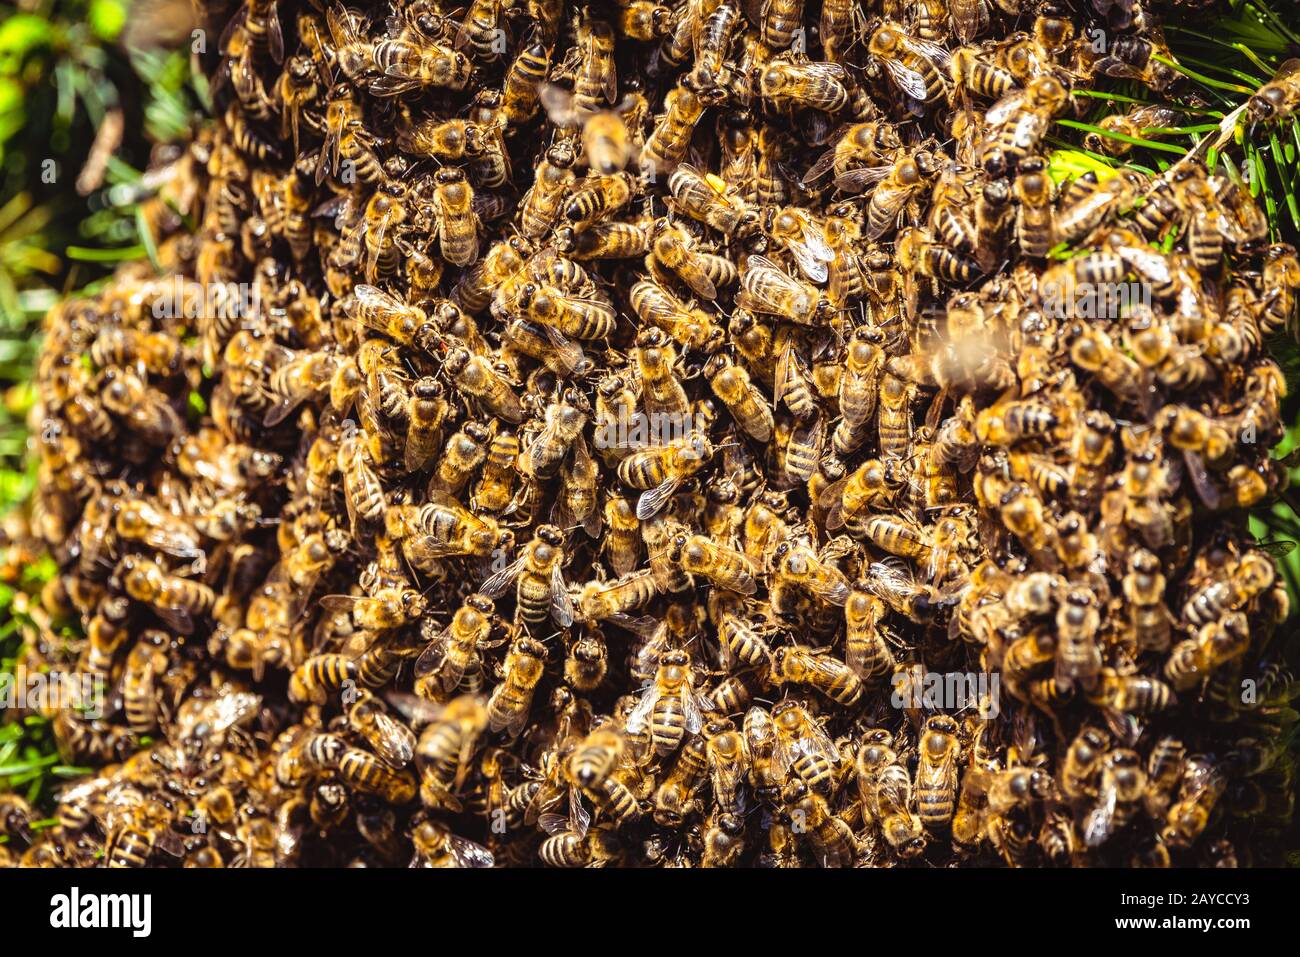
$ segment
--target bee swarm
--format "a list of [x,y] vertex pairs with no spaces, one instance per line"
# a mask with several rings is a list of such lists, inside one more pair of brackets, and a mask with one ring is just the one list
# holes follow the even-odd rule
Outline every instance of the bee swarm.
[[[1167,99],[1185,82],[1162,64],[1161,4],[994,2],[635,0],[584,7],[551,0],[414,1],[369,8],[248,0],[214,63],[215,120],[163,171],[146,211],[163,269],[127,264],[96,298],[65,303],[48,314],[35,421],[41,473],[30,523],[61,569],[32,611],[43,626],[24,663],[102,679],[104,714],[50,710],[66,755],[98,770],[61,793],[56,826],[33,831],[22,801],[2,799],[0,862],[99,866],[550,866],[1231,865],[1275,862],[1293,810],[1293,759],[1283,746],[1299,686],[1281,657],[1288,596],[1273,559],[1249,534],[1245,512],[1285,485],[1276,446],[1285,381],[1263,342],[1291,320],[1300,270],[1294,249],[1274,243],[1251,196],[1192,156],[1154,177],[1124,164],[1124,141],[1094,140],[1118,165],[1063,179],[1053,157],[1052,124],[1096,105],[1076,94],[1124,77]],[[1259,132],[1300,102],[1300,74],[1284,72],[1247,106]],[[1133,114],[1109,124],[1121,133],[1172,122]]]

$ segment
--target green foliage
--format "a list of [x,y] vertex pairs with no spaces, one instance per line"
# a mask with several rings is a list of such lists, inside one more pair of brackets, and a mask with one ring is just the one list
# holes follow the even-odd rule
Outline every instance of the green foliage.
[[[120,42],[127,24],[129,0],[28,0],[19,12],[0,3],[0,336],[21,334],[64,293],[105,275],[117,261],[66,254],[67,247],[122,247],[143,253],[132,200],[112,187],[137,180],[154,144],[184,141],[205,99],[206,87],[192,81],[188,50],[126,49]],[[88,175],[110,155],[103,175]]]

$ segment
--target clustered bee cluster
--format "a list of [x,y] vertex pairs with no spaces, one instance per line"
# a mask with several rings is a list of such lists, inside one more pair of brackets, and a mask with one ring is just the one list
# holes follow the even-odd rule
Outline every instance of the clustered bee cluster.
[[[31,522],[60,565],[37,610],[50,621],[28,662],[103,677],[103,716],[59,710],[55,727],[68,754],[103,767],[60,795],[57,826],[31,831],[28,810],[5,798],[3,859],[45,864],[546,866],[1231,865],[1275,861],[1293,811],[1294,763],[1284,744],[1300,687],[1283,657],[1288,597],[1271,554],[1249,534],[1244,511],[1280,491],[1283,377],[1264,345],[1293,318],[1300,268],[1294,248],[1268,242],[1266,221],[1248,193],[1195,152],[1157,176],[1122,165],[1057,182],[1049,135],[1111,77],[1175,93],[1158,3],[1133,0],[628,1],[579,7],[554,0],[401,1],[389,7],[249,0],[225,30],[214,80],[217,121],[153,178],[159,194],[145,206],[164,270],[128,265],[97,295],[51,312],[39,377],[40,484]],[[1264,133],[1300,103],[1300,61],[1292,61],[1246,105],[1243,126]],[[1117,309],[1082,308],[1112,287],[1140,289]],[[977,676],[980,693],[951,701],[951,675]],[[1154,120],[1138,110],[1107,128],[1141,131]],[[67,639],[57,621],[79,620],[85,639]]]

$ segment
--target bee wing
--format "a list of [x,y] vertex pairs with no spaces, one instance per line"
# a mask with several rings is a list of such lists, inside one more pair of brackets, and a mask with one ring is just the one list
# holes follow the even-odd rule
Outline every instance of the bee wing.
[[1220,492],[1211,479],[1200,454],[1192,450],[1183,450],[1183,456],[1187,466],[1188,475],[1191,480],[1193,486],[1206,506],[1213,510],[1219,506],[1221,499]]
[[883,63],[888,75],[898,88],[908,96],[922,102],[926,98],[927,92],[924,76],[895,59],[883,59]]
[[[401,316],[405,313],[400,303],[390,294],[372,285],[363,283],[354,287],[353,294],[355,305],[351,308],[344,308],[350,315],[364,324],[371,325],[365,322],[367,315],[377,317],[380,323],[384,323],[388,318]],[[386,326],[373,323],[372,328],[381,332],[385,331]],[[358,227],[364,229],[364,224]]]
[[656,683],[652,681],[642,692],[642,696],[637,705],[628,716],[625,725],[627,732],[633,735],[639,734],[647,728],[651,714],[659,696],[658,687]]
[[659,620],[647,615],[634,618],[624,613],[617,613],[608,617],[604,621],[616,625],[625,630],[646,638],[652,637],[660,628]]
[[220,735],[229,729],[246,721],[256,714],[262,703],[262,696],[247,692],[240,692],[217,699],[204,709],[203,717],[209,726],[211,735]]
[[[698,699],[689,682],[685,682],[680,692],[680,698],[686,730],[691,734],[698,734],[703,724],[703,719]],[[710,710],[712,706],[710,702]]]
[[194,559],[203,553],[200,543],[193,535],[187,534],[184,530],[155,525],[148,529],[143,538],[144,542],[154,548],[179,558]]
[[466,868],[491,868],[495,866],[495,858],[491,851],[485,847],[469,839],[450,833],[445,838],[449,855],[457,867]]
[[542,83],[539,89],[539,98],[551,121],[561,128],[571,128],[579,126],[580,120],[574,108],[573,95],[570,91],[551,83]]
[[715,794],[732,794],[736,792],[744,778],[749,762],[745,738],[741,736],[742,747],[740,756],[737,760],[729,761],[722,761],[712,760],[712,752],[710,752],[710,774]]
[[414,664],[414,674],[417,678],[433,673],[441,667],[446,658],[450,645],[451,629],[448,627],[435,636],[417,658]]
[[835,255],[826,243],[824,238],[812,223],[804,222],[802,226],[800,239],[786,243],[800,268],[809,279],[818,283],[825,282],[828,276],[827,264],[835,259]]
[[987,26],[989,17],[988,11],[982,0],[949,0],[949,9],[957,37],[963,44],[970,43]]
[[835,187],[845,192],[852,192],[856,193],[864,191],[866,187],[879,182],[887,176],[891,169],[891,165],[882,165],[857,168],[849,170],[835,177],[834,182]]
[[836,156],[836,150],[832,148],[825,151],[804,174],[800,180],[801,185],[807,186],[823,176],[833,168]]
[[1117,803],[1117,791],[1112,782],[1104,784],[1097,805],[1086,816],[1082,827],[1085,844],[1089,847],[1099,846],[1107,840],[1113,831],[1115,814]]
[[679,270],[679,275],[696,294],[709,301],[717,299],[717,290],[715,285],[702,268],[688,259]]
[[386,694],[386,699],[415,725],[423,726],[438,720],[445,712],[447,706],[424,699],[412,694],[392,691]]
[[[810,458],[813,462],[820,460],[825,437],[825,432],[821,416],[813,416],[806,424],[798,425],[791,433],[790,442],[805,446],[811,447],[816,454]],[[815,470],[815,463],[811,468],[799,467],[792,469],[787,459],[786,469],[792,474],[798,476],[804,481],[810,480]]]
[[822,491],[817,500],[817,508],[826,514],[826,522],[825,526],[828,531],[835,531],[842,527],[845,522],[843,508],[843,494],[848,482],[847,477],[833,483]]
[[555,348],[561,362],[570,373],[586,358],[581,346],[571,340],[560,331],[552,326],[538,323]]
[[638,500],[636,511],[637,518],[642,521],[649,520],[659,513],[678,488],[681,480],[675,479],[669,479],[654,489],[643,492]]
[[155,614],[181,635],[189,635],[193,634],[195,627],[194,619],[188,610],[177,607],[167,607],[156,605],[150,605]]
[[926,579],[933,584],[937,584],[937,576],[946,569],[950,551],[947,546],[931,545],[927,562]]
[[912,194],[912,190],[906,187],[896,188],[881,184],[871,196],[871,205],[880,209],[886,214],[873,225],[868,222],[864,231],[865,237],[869,240],[879,239],[895,227],[898,214],[903,208]]
[[572,626],[575,616],[575,609],[561,570],[558,562],[552,567],[551,578],[550,613],[557,623],[566,628]]
[[929,60],[937,67],[942,68],[946,67],[950,59],[951,55],[947,49],[938,43],[914,37],[908,37],[905,42],[912,52]]
[[370,719],[374,725],[367,737],[377,756],[392,768],[400,769],[406,766],[413,759],[416,740],[410,729],[387,714],[377,713]]
[[565,815],[550,812],[539,815],[537,823],[549,836],[558,836],[569,832],[569,818]]
[[266,24],[266,32],[269,43],[269,51],[275,63],[279,64],[283,63],[285,53],[282,25],[279,17],[277,4],[273,3],[270,6]]
[[818,754],[833,764],[840,764],[840,755],[833,741],[820,725],[813,721],[809,730],[796,744],[801,753]]
[[504,594],[507,589],[518,577],[526,564],[526,555],[522,555],[507,567],[489,577],[478,590],[484,596],[490,598],[497,598]]
[[1135,247],[1128,247],[1121,251],[1121,257],[1125,263],[1144,279],[1152,283],[1164,284],[1169,282],[1172,276],[1167,258],[1157,251]]
[[1002,125],[1018,113],[1024,102],[1025,94],[1024,90],[1015,90],[1005,96],[992,106],[985,114],[985,125],[989,127]]

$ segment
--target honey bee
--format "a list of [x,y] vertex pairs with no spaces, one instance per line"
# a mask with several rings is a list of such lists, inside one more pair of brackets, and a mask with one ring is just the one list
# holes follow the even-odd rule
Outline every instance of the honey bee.
[[492,731],[506,730],[513,739],[521,733],[527,720],[535,688],[542,675],[547,655],[546,647],[542,643],[522,635],[512,643],[503,666],[503,678],[493,692],[487,704],[489,727]]
[[450,263],[457,266],[468,266],[478,259],[480,220],[474,206],[474,192],[462,171],[454,167],[443,167],[435,176],[435,187],[430,208],[433,218],[431,236],[438,240],[443,257]]
[[157,563],[140,556],[128,555],[121,559],[114,570],[114,578],[120,582],[120,589],[131,598],[149,606],[166,624],[184,636],[194,632],[194,618],[210,611],[216,600],[215,592],[208,585],[169,574]]
[[682,482],[704,467],[713,454],[713,446],[702,432],[693,430],[667,445],[632,453],[618,467],[619,480],[630,487],[643,490],[636,507],[636,517],[643,522],[657,515],[675,493]]
[[638,160],[638,165],[642,175],[652,181],[661,174],[669,174],[679,166],[685,158],[696,126],[705,112],[706,104],[700,95],[686,86],[679,85],[666,94],[663,113],[658,118],[646,139]]
[[748,258],[745,270],[741,276],[741,290],[736,295],[736,302],[740,307],[805,325],[813,325],[824,312],[820,295],[815,287],[792,277],[766,256],[753,255]]
[[737,424],[748,434],[758,441],[766,443],[771,437],[774,426],[773,413],[761,391],[753,384],[747,371],[743,366],[729,360],[720,352],[707,363],[704,372],[714,393],[730,411]]
[[425,819],[412,830],[411,838],[415,851],[410,866],[430,868],[493,868],[496,862],[492,852],[478,843],[455,834],[439,823]]
[[948,51],[936,43],[910,35],[897,23],[885,19],[875,27],[868,42],[868,51],[883,67],[889,79],[907,99],[910,111],[917,115],[922,115],[926,104],[939,98],[945,92],[944,73],[949,61]]
[[661,284],[667,284],[674,276],[679,277],[697,295],[708,300],[716,300],[719,286],[728,286],[737,282],[738,272],[734,263],[728,258],[700,251],[685,229],[670,224],[667,220],[656,221],[654,237],[650,253],[646,258],[646,267]]
[[957,721],[946,715],[935,715],[928,718],[922,727],[915,790],[918,814],[923,825],[932,830],[949,825],[954,813],[957,795],[958,768],[961,752]]
[[847,665],[824,653],[820,654],[799,646],[781,646],[774,651],[772,657],[772,672],[775,682],[783,684],[791,683],[806,685],[819,691],[841,705],[852,706],[862,697],[863,685],[856,672]]
[[578,393],[572,392],[564,395],[559,402],[549,404],[545,409],[543,426],[529,442],[523,446],[519,459],[519,466],[523,474],[538,480],[550,478],[559,468],[568,451],[580,437],[588,416],[585,398]]
[[627,716],[626,727],[629,734],[636,735],[648,729],[652,748],[657,756],[664,757],[677,751],[687,737],[697,735],[703,726],[703,712],[712,709],[711,701],[695,692],[691,658],[685,650],[673,649],[664,652],[660,657],[654,677],[641,694],[633,711]]
[[728,236],[745,234],[758,226],[759,211],[748,204],[723,180],[711,173],[702,173],[690,164],[682,163],[670,175],[668,183],[674,207],[692,218]]
[[516,584],[516,618],[526,625],[538,626],[550,616],[563,627],[572,626],[574,619],[574,608],[564,580],[562,567],[565,560],[564,536],[560,530],[551,525],[541,525],[518,559],[489,578],[479,590],[482,595],[491,599],[499,597],[512,584]]
[[[721,331],[702,310],[689,307],[658,283],[648,280],[638,281],[629,291],[628,297],[633,310],[644,323],[667,332],[669,336],[687,348],[701,348],[711,350],[717,347],[722,335]],[[638,358],[642,356],[645,350],[638,350]]]
[[992,178],[1007,175],[1014,171],[1025,158],[1036,151],[1052,122],[1065,109],[1069,93],[1059,79],[1048,74],[1032,77],[1022,90],[1016,90],[1006,95],[987,111],[984,122],[993,130],[982,145],[980,163]]
[[701,535],[686,536],[680,535],[675,538],[669,548],[669,559],[680,566],[686,573],[700,575],[708,579],[717,587],[745,595],[753,595],[757,590],[757,582],[754,576],[755,572],[749,561],[742,553],[718,544]]
[[449,625],[435,634],[416,660],[414,666],[416,694],[423,698],[437,699],[450,696],[468,679],[473,679],[481,669],[480,646],[485,646],[492,629],[492,616],[496,608],[491,599],[481,594],[471,594],[456,611]]
[[855,767],[863,817],[877,828],[891,848],[904,859],[915,857],[923,852],[926,842],[925,832],[919,816],[912,808],[912,789],[910,775],[898,762],[898,756],[878,732],[868,732],[856,756]]
[[1252,124],[1271,124],[1281,122],[1294,113],[1300,104],[1300,60],[1293,58],[1281,63],[1272,79],[1259,88],[1250,98],[1246,107],[1246,114]]

